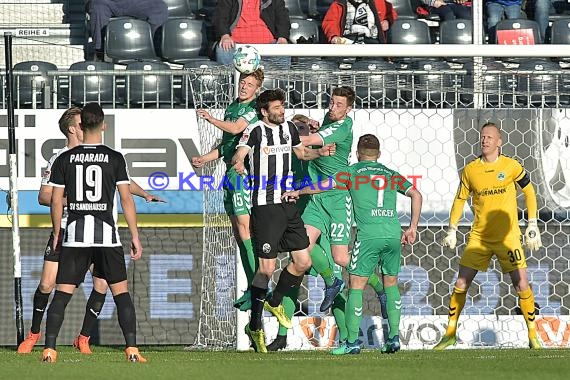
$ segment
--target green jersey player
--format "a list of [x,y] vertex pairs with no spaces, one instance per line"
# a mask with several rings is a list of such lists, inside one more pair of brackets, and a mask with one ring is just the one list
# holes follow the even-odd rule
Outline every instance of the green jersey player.
[[[377,162],[380,155],[379,142],[375,135],[368,134],[360,137],[357,148],[358,163],[347,168],[346,172],[336,174],[334,178],[335,187],[348,188],[354,203],[354,211],[357,227],[357,235],[347,268],[350,276],[350,288],[345,311],[348,330],[348,340],[331,352],[336,355],[360,353],[360,347],[357,341],[360,323],[362,318],[362,294],[369,278],[377,266],[383,278],[385,292],[387,300],[387,310],[389,325],[389,336],[381,351],[385,353],[392,353],[400,350],[398,326],[399,328],[401,303],[397,280],[401,262],[401,245],[411,244],[416,240],[417,227],[421,211],[422,194],[398,173]],[[411,218],[409,228],[402,234],[401,228],[396,208],[396,198],[398,192],[411,198]],[[295,192],[289,192],[283,195],[294,199],[303,194],[320,193],[323,186],[314,185]]]
[[[217,148],[199,157],[192,157],[192,166],[201,167],[211,161],[222,158],[227,166],[224,181],[224,204],[225,210],[231,221],[234,235],[239,247],[242,262],[249,285],[256,271],[257,263],[253,250],[250,231],[250,196],[244,176],[239,176],[230,163],[242,134],[248,125],[258,121],[256,109],[256,98],[264,79],[264,72],[259,69],[250,74],[241,74],[238,88],[238,97],[225,111],[224,120],[217,119],[205,110],[197,110],[197,115],[223,131],[222,141]],[[247,290],[234,304],[235,307],[245,310],[250,309],[249,294]]]
[[[323,278],[326,285],[325,296],[320,308],[323,313],[332,306],[334,299],[344,288],[344,282],[334,275],[322,250],[313,248],[321,234],[325,235],[330,242],[332,256],[335,262],[343,268],[349,263],[348,244],[350,240],[350,231],[352,224],[352,201],[348,191],[335,189],[325,193],[315,195],[311,197],[302,215],[310,242],[311,256],[314,268]],[[319,183],[324,180],[332,178],[337,172],[344,171],[348,167],[353,135],[352,128],[352,120],[348,115],[352,108],[355,97],[355,91],[349,87],[343,86],[333,89],[329,110],[319,131],[301,139],[305,145],[321,146],[332,143],[336,143],[336,151],[334,155],[326,157],[321,157],[309,163],[309,173],[312,182]]]

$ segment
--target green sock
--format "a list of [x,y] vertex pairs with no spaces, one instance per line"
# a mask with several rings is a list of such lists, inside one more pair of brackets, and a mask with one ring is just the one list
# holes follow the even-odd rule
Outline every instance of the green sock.
[[258,267],[258,263],[256,258],[254,254],[252,240],[248,239],[239,244],[238,244],[242,263],[246,276],[249,286],[252,282]]
[[372,287],[377,294],[380,294],[384,289],[382,282],[379,276],[375,273],[373,273],[368,279],[368,280],[367,284]]
[[346,296],[341,292],[335,299],[332,308],[332,312],[335,319],[338,330],[339,336],[339,341],[345,341],[348,337],[348,332],[346,324],[345,315],[346,302],[347,302]]
[[[282,303],[286,316],[291,319],[295,311],[295,307],[296,301],[298,297],[299,289],[298,287],[292,287],[288,292],[283,298]],[[278,336],[287,336],[288,329],[280,325],[279,324]]]
[[393,338],[395,335],[399,335],[399,327],[401,315],[401,298],[398,286],[394,284],[394,286],[387,287],[384,289],[386,294],[387,302],[387,310],[389,327],[390,329],[389,334],[389,338]]
[[320,245],[316,244],[311,251],[310,254],[312,261],[312,265],[316,272],[322,277],[324,281],[327,286],[331,286],[334,282],[335,278],[334,274],[333,269],[330,264],[328,258],[327,258],[323,249]]
[[346,324],[348,331],[348,336],[347,338],[348,342],[353,343],[358,339],[359,332],[359,328],[362,320],[363,290],[359,289],[349,289],[345,312]]

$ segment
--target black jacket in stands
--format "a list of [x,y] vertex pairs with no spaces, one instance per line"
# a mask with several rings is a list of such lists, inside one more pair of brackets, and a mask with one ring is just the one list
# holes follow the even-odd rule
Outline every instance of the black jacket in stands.
[[117,185],[130,183],[126,162],[122,154],[102,144],[84,144],[62,153],[53,164],[49,183],[56,187],[64,187],[67,200],[68,216],[66,232],[62,246],[84,247],[89,246],[121,246],[116,222],[115,197]]

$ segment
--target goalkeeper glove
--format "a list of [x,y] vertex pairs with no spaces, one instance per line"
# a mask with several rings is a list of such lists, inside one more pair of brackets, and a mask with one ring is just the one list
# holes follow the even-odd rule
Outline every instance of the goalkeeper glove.
[[457,226],[451,225],[450,225],[447,231],[447,235],[446,236],[442,241],[442,246],[447,247],[451,248],[449,249],[453,249],[456,247],[457,241],[456,232],[457,234]]
[[527,228],[525,232],[525,239],[526,245],[531,251],[535,251],[539,249],[542,245],[540,233],[537,223],[537,219],[529,219],[528,222]]

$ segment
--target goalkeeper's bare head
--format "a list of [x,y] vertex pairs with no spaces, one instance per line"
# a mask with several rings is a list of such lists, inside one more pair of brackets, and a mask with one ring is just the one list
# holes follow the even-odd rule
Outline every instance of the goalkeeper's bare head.
[[264,74],[263,69],[259,68],[253,72],[249,74],[240,74],[238,89],[238,98],[240,103],[246,103],[250,102],[254,100],[258,94],[261,88],[262,84],[264,80]]
[[496,124],[491,122],[487,122],[481,127],[480,134],[480,143],[481,151],[483,159],[489,162],[495,161],[498,157],[500,153],[500,148],[502,144],[502,138],[500,128]]
[[371,134],[365,134],[360,137],[357,146],[357,157],[358,161],[376,161],[380,156],[380,144],[378,139],[375,135]]

